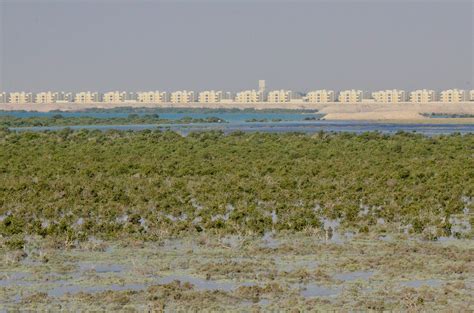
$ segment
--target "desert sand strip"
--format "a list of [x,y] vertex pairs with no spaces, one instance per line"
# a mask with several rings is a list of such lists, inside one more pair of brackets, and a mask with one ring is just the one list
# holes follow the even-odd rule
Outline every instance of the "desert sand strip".
[[328,120],[423,120],[428,118],[421,115],[417,112],[405,111],[394,111],[376,112],[373,111],[369,112],[362,112],[340,113],[330,113],[325,115],[323,119]]

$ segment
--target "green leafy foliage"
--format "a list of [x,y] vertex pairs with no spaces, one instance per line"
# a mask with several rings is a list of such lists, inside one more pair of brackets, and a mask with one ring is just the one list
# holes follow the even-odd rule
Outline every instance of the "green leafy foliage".
[[158,114],[152,114],[140,115],[132,113],[127,116],[129,117],[111,117],[103,118],[87,116],[77,117],[65,117],[60,114],[56,114],[50,117],[43,117],[39,116],[33,117],[0,116],[0,127],[40,127],[63,126],[92,125],[131,125],[160,124],[179,124],[202,123],[225,123],[226,121],[217,117],[196,118],[186,117],[174,120],[160,118]]
[[[83,238],[84,234],[110,238],[132,235],[147,238],[183,232],[260,233],[270,230],[301,231],[307,228],[321,228],[321,217],[340,219],[344,225],[367,233],[380,217],[388,223],[411,224],[414,232],[420,233],[429,226],[435,226],[449,234],[450,226],[439,221],[443,217],[461,213],[466,205],[461,198],[474,195],[474,134],[428,137],[404,133],[389,136],[378,133],[350,134],[332,134],[321,132],[312,136],[300,134],[236,133],[225,135],[221,132],[192,133],[187,138],[173,132],[150,131],[132,132],[85,130],[74,131],[67,129],[56,132],[12,132],[0,129],[0,216],[4,216],[0,226],[0,234],[5,237],[21,234]],[[272,211],[277,212],[278,220],[272,221]],[[368,211],[361,215],[362,207]]]

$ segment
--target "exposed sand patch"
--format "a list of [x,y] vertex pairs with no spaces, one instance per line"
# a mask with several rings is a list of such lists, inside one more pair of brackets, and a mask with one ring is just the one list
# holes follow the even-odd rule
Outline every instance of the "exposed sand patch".
[[455,113],[459,112],[466,113],[474,113],[474,102],[450,103],[439,103],[402,103],[398,104],[376,103],[360,103],[342,104],[338,103],[328,104],[321,108],[321,111],[327,113],[339,113],[362,112],[369,112],[373,111],[377,112],[384,111],[411,111],[423,113],[429,113],[433,112],[438,113]]
[[406,112],[393,112],[389,111],[381,112],[375,112],[364,112],[342,113],[330,113],[326,115],[323,119],[330,120],[417,120],[430,119],[423,116],[416,112],[404,111]]
[[354,104],[330,104],[320,109],[320,112],[328,114],[323,119],[330,120],[429,120],[421,113],[438,113],[461,114],[474,114],[474,102],[466,102],[464,103],[433,103],[415,104],[411,103],[393,104],[360,103]]

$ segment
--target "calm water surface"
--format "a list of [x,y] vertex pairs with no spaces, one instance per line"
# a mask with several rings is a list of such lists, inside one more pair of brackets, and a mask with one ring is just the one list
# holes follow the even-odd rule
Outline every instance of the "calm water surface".
[[[170,113],[162,113],[158,111],[157,113],[161,118],[173,120],[180,119],[186,117],[198,118],[217,117],[221,118],[229,122],[244,122],[251,119],[280,119],[290,121],[301,121],[308,117],[320,116],[322,114],[296,113],[280,113],[238,112],[228,112],[220,113],[216,112],[196,113],[180,113],[176,112]],[[143,115],[152,114],[152,112],[146,113],[131,113],[109,112],[94,113],[90,112],[37,112],[15,111],[0,111],[0,116],[11,116],[23,118],[28,117],[51,117],[59,114],[65,117],[84,117],[107,118],[116,118],[118,117],[125,118],[132,114]]]
[[[474,124],[409,124],[377,123],[358,121],[304,121],[308,117],[317,117],[319,114],[297,113],[244,113],[236,112],[218,113],[210,112],[208,113],[157,113],[163,118],[173,120],[180,119],[184,117],[203,118],[213,116],[221,118],[229,122],[221,124],[216,123],[141,125],[96,125],[68,126],[72,129],[123,130],[133,130],[158,129],[175,131],[184,135],[197,131],[221,130],[225,133],[240,131],[249,132],[269,132],[273,133],[294,132],[313,133],[321,131],[334,132],[344,132],[359,133],[375,131],[391,134],[399,131],[420,133],[426,135],[434,135],[456,133],[466,134],[474,132]],[[65,117],[77,117],[90,116],[100,118],[127,117],[129,113],[115,113],[60,112]],[[52,116],[59,113],[55,112],[12,112],[0,111],[0,116],[10,115],[18,117]],[[10,128],[16,131],[33,131],[60,130],[67,127],[61,126],[53,127],[38,127]],[[269,122],[260,122],[250,123],[245,121],[250,119],[269,120]],[[271,122],[272,119],[281,119],[281,122]]]

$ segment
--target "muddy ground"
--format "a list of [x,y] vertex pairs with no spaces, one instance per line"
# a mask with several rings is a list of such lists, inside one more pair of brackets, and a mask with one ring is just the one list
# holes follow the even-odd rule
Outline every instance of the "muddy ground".
[[191,238],[165,239],[160,242],[147,243],[128,240],[109,242],[93,239],[83,243],[66,247],[38,238],[28,238],[25,248],[18,251],[2,250],[0,266],[0,311],[32,310],[73,311],[83,310],[132,311],[200,311],[204,309],[211,311],[338,311],[367,310],[382,311],[391,310],[472,312],[474,308],[474,240],[448,238],[435,242],[414,238],[402,233],[393,235],[347,234],[330,238],[320,234],[303,233],[295,235],[267,233],[264,237],[241,237],[237,236],[217,237],[206,235]]

